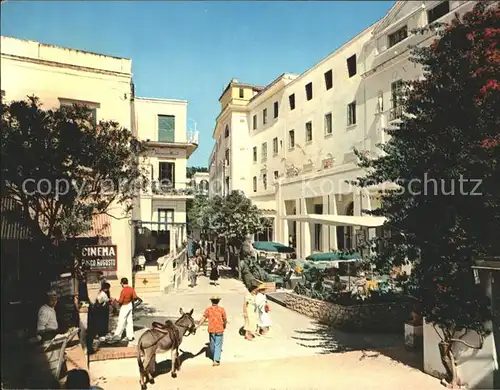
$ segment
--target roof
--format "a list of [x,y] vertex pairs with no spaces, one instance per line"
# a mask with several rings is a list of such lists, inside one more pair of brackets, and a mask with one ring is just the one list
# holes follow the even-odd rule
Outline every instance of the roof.
[[250,88],[256,91],[260,91],[266,88],[264,86],[260,86],[244,83],[240,83],[234,79],[232,79],[223,91],[219,98],[219,102],[221,100],[224,95],[229,89],[229,88],[233,87]]
[[9,198],[1,198],[0,209],[1,207],[1,219],[0,238],[8,240],[26,240],[30,238],[30,234],[29,229],[25,223],[23,222],[21,212],[17,209],[16,211],[16,200]]
[[471,267],[475,269],[480,269],[496,271],[500,271],[500,257],[492,257],[490,258],[486,258],[483,260],[479,260],[475,261],[473,266]]
[[88,232],[80,234],[75,238],[96,237],[111,237],[111,227],[110,218],[105,214],[93,215],[92,228]]

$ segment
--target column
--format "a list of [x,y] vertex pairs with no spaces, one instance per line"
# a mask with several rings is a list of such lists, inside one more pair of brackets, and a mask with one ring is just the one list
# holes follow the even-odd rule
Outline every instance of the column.
[[[336,226],[330,225],[323,225],[322,230],[322,240],[323,238],[322,246],[322,252],[329,252],[333,249],[337,249],[337,245]],[[328,195],[323,195],[323,214],[330,215],[337,215],[335,196],[336,195],[332,194]]]
[[[299,258],[303,258],[302,231],[302,222],[297,221],[296,224],[296,247],[297,257]],[[296,199],[295,202],[296,211],[296,215],[300,215],[301,213],[301,203],[300,199]]]
[[[311,237],[312,236],[311,231],[314,225],[308,222],[303,222],[301,227],[302,241],[303,247],[302,255],[304,258],[312,254]],[[304,215],[308,215],[307,207],[306,198],[301,198],[300,201],[301,209],[300,207],[301,212],[300,214]]]

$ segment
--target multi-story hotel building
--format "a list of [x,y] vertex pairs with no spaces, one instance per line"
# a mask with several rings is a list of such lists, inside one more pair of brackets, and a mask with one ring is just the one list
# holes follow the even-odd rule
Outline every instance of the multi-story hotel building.
[[396,124],[401,114],[396,96],[403,80],[417,79],[423,75],[421,67],[409,61],[410,45],[428,45],[434,38],[433,34],[422,35],[412,33],[413,29],[435,22],[449,22],[455,13],[464,13],[473,7],[474,1],[398,1],[382,19],[362,32],[301,75],[283,74],[265,87],[252,86],[233,79],[220,97],[221,109],[213,134],[215,145],[209,160],[210,181],[213,192],[223,195],[232,190],[242,190],[269,217],[274,219],[273,240],[285,243],[292,237],[296,243],[298,255],[303,257],[315,252],[356,247],[356,238],[376,235],[375,227],[382,225],[383,217],[363,216],[363,211],[377,208],[379,187],[361,190],[345,183],[365,174],[357,165],[353,147],[375,158],[381,152],[377,145],[388,140],[383,129]]
[[[158,230],[167,230],[174,225],[186,225],[186,161],[197,146],[197,134],[188,134],[186,130],[187,101],[135,98],[132,80],[132,60],[93,53],[8,37],[1,37],[1,92],[3,101],[23,100],[30,94],[39,98],[43,108],[47,109],[75,103],[83,104],[91,109],[96,120],[112,120],[129,129],[140,139],[147,142],[149,152],[146,163],[149,168],[152,185],[138,197],[133,213],[129,218],[123,218],[123,207],[115,204],[108,213],[118,218],[112,218],[102,215],[94,219],[93,230],[82,236],[91,244],[100,244],[104,238],[107,244],[117,245],[116,276],[132,278],[132,259],[137,249],[136,232],[131,228],[143,222],[157,222]],[[132,218],[136,223],[131,223]]]

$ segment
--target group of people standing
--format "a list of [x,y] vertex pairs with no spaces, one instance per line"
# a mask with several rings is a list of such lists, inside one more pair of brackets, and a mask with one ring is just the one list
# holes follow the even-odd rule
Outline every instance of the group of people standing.
[[272,323],[271,319],[269,315],[270,308],[267,303],[267,299],[264,293],[266,289],[265,283],[255,287],[253,286],[248,289],[249,291],[244,300],[243,311],[245,321],[243,329],[245,335],[245,339],[251,341],[257,336],[265,335],[268,333]]
[[190,258],[188,266],[189,277],[190,283],[190,287],[195,287],[197,283],[198,273],[199,275],[200,269],[204,276],[207,276],[208,267],[210,267],[210,284],[217,285],[220,274],[219,273],[219,268],[216,261],[209,258],[208,244],[203,245],[203,242],[197,244],[195,241],[195,247],[196,247],[194,255]]

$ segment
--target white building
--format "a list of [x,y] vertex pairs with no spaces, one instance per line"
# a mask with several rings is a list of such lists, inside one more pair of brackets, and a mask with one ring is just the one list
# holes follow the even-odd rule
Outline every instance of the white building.
[[134,129],[139,140],[145,141],[148,147],[148,155],[145,165],[149,176],[150,184],[146,190],[142,191],[134,211],[135,226],[139,228],[138,240],[136,244],[136,252],[144,252],[154,248],[168,251],[174,244],[173,240],[183,241],[187,239],[185,226],[186,222],[186,200],[193,197],[186,176],[187,160],[197,147],[197,133],[187,132],[187,101],[179,100],[142,98],[136,97],[134,101]]
[[192,177],[190,182],[191,188],[193,193],[198,194],[209,196],[210,186],[210,173],[208,172],[195,172]]
[[345,183],[365,174],[357,165],[353,147],[375,157],[381,152],[376,145],[385,142],[387,137],[383,129],[397,122],[399,112],[392,93],[400,86],[399,80],[411,80],[422,76],[422,70],[408,60],[411,45],[429,43],[433,37],[412,34],[411,30],[435,21],[446,22],[457,12],[461,13],[472,8],[474,2],[456,1],[397,1],[385,17],[359,34],[327,57],[300,75],[283,74],[264,88],[241,83],[235,79],[230,82],[220,98],[221,106],[213,136],[216,143],[209,161],[211,186],[215,193],[225,194],[234,189],[242,190],[269,217],[274,219],[273,240],[287,243],[291,235],[296,242],[298,257],[305,257],[313,252],[356,247],[356,237],[361,239],[378,234],[373,228],[383,224],[383,218],[364,216],[362,211],[376,208],[379,187],[362,191]]

